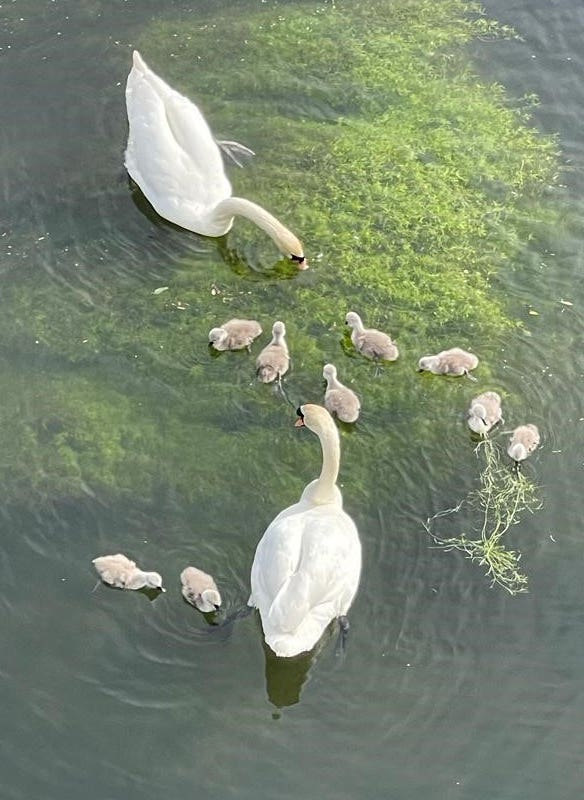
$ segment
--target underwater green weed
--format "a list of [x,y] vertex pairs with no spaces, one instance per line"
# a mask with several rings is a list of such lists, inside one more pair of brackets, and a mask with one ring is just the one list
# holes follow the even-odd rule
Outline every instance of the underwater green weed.
[[[447,551],[454,550],[462,551],[470,560],[486,567],[486,576],[491,579],[491,585],[498,585],[513,595],[528,590],[528,577],[519,570],[520,552],[506,548],[503,539],[511,527],[519,522],[521,513],[525,511],[533,512],[541,507],[537,487],[518,469],[513,469],[502,463],[500,452],[491,438],[486,438],[477,444],[476,453],[484,462],[480,477],[479,487],[473,491],[455,507],[441,511],[428,518],[424,526],[438,547]],[[432,524],[438,519],[460,511],[465,505],[478,514],[480,525],[469,534],[463,531],[460,536],[443,537],[432,530]],[[478,530],[478,536],[473,535]]]
[[[322,364],[342,358],[344,380],[367,386],[366,402],[373,432],[363,449],[347,442],[354,492],[368,498],[372,470],[382,461],[390,472],[403,453],[402,430],[416,428],[431,440],[437,437],[409,360],[450,338],[468,346],[480,340],[484,379],[488,376],[498,335],[524,326],[514,304],[501,289],[496,276],[525,269],[530,282],[534,274],[524,255],[544,248],[548,231],[559,231],[566,213],[555,197],[559,165],[557,140],[540,132],[528,116],[534,101],[519,101],[473,72],[472,51],[478,38],[512,34],[485,16],[478,5],[457,0],[335,0],[280,4],[209,2],[207,14],[158,14],[131,39],[154,70],[200,105],[216,134],[251,144],[258,155],[244,170],[228,169],[235,193],[260,201],[302,237],[313,268],[301,275],[286,262],[275,265],[272,240],[241,219],[225,239],[205,240],[166,225],[117,179],[126,127],[118,125],[118,139],[104,137],[94,161],[105,166],[94,183],[113,204],[105,227],[85,212],[86,188],[75,171],[63,170],[63,186],[51,187],[46,216],[60,221],[39,250],[38,214],[30,218],[28,195],[21,209],[11,208],[10,262],[0,294],[1,385],[14,423],[0,430],[1,478],[6,496],[26,497],[28,487],[41,496],[70,497],[84,492],[83,484],[114,494],[147,494],[167,485],[202,504],[209,496],[238,497],[224,463],[249,463],[249,453],[262,453],[263,471],[281,476],[283,452],[272,446],[272,430],[285,430],[286,411],[253,384],[253,359],[210,357],[207,340],[209,329],[232,316],[259,318],[266,331],[276,318],[284,317],[295,359],[286,390],[295,400],[320,400]],[[370,326],[389,330],[397,339],[404,358],[387,370],[392,385],[368,379],[368,366],[343,344],[344,313],[359,310]],[[435,414],[450,403],[456,388],[443,386],[432,401]],[[114,52],[120,82],[130,66],[126,48]],[[303,487],[292,467],[279,488],[283,502],[290,483]],[[78,238],[72,248],[67,217],[75,206]],[[120,87],[110,88],[119,119],[125,115]],[[28,414],[20,413],[20,396],[28,398]],[[30,366],[48,364],[46,373]]]

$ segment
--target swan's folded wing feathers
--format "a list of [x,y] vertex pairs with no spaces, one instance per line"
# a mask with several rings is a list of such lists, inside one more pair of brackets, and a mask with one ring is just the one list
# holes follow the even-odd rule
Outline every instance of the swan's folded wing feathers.
[[[205,194],[212,194],[204,180],[203,170],[195,169],[186,152],[178,146],[167,120],[166,106],[147,83],[139,88],[139,98],[132,92],[128,105],[128,115],[130,122],[130,132],[125,159],[126,168],[157,211],[178,224],[188,222],[191,215],[203,213],[206,209],[207,202],[201,202],[200,193],[194,198],[193,186],[204,187]],[[176,217],[182,206],[186,219]]]
[[[231,195],[231,186],[223,170],[220,152],[206,123],[197,107],[143,65],[143,69],[133,68],[127,80],[126,101],[130,130],[124,162],[129,173],[159,214],[182,227],[190,228],[194,218],[200,217],[220,201]],[[218,234],[212,229],[200,233]]]
[[291,633],[296,630],[309,613],[311,607],[310,602],[311,587],[308,575],[302,572],[297,572],[289,577],[282,586],[270,606],[266,619],[266,627],[274,628],[284,633]]
[[[258,607],[264,606],[266,599],[270,604],[273,598],[277,596],[290,577],[297,571],[300,554],[300,534],[293,522],[285,517],[285,509],[271,524],[258,544],[252,568],[251,581],[255,603]],[[269,570],[263,566],[267,564],[271,565]]]
[[[188,157],[191,164],[199,164],[201,173],[204,177],[213,174],[215,178],[214,186],[205,188],[217,190],[219,194],[217,201],[231,194],[231,186],[223,171],[223,164],[220,151],[206,122],[196,105],[178,93],[174,93],[165,104],[165,113],[167,122],[176,144]],[[216,177],[221,176],[220,183]]]
[[[317,607],[330,605],[329,619],[343,612],[345,606],[352,598],[353,590],[339,593],[339,586],[345,583],[352,586],[357,582],[360,569],[360,561],[350,557],[354,549],[356,529],[351,519],[346,515],[336,521],[335,532],[347,534],[339,548],[339,536],[334,537],[335,545],[330,548],[326,546],[330,525],[326,513],[326,506],[321,506],[303,514],[303,522],[306,526],[303,535],[297,534],[296,547],[288,556],[284,568],[277,570],[277,577],[270,568],[269,584],[272,591],[267,594],[273,598],[265,616],[270,625],[290,632],[298,627]],[[290,518],[288,528],[295,529],[294,518]],[[280,548],[275,548],[276,556],[281,559]],[[274,565],[276,558],[268,562]],[[285,563],[280,559],[280,568]],[[282,525],[288,520],[282,520]]]

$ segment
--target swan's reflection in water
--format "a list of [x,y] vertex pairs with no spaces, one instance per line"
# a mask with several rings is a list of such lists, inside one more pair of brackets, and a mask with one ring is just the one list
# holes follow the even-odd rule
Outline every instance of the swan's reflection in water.
[[315,656],[314,650],[291,658],[277,657],[263,639],[263,645],[265,657],[265,668],[266,688],[269,701],[278,708],[288,707],[298,703],[303,685],[306,681]]
[[[334,657],[341,664],[344,658],[346,643],[346,631],[341,631],[338,619],[332,620],[313,649],[291,657],[281,657],[276,655],[266,642],[261,625],[259,614],[255,614],[265,658],[265,668],[266,690],[269,701],[277,708],[281,709],[299,703],[302,690],[309,676],[310,670],[325,650],[334,647]],[[227,640],[231,635],[234,626],[240,620],[250,616],[255,612],[251,607],[244,605],[228,613],[223,610],[202,615],[213,632],[213,638],[218,636],[223,640]]]
[[328,645],[338,629],[338,623],[334,620],[329,626],[319,641],[311,651],[305,652],[293,657],[287,658],[277,656],[266,643],[262,635],[262,642],[265,658],[265,667],[266,689],[269,701],[279,709],[294,705],[299,702],[302,689],[307,680],[311,668],[321,653]]

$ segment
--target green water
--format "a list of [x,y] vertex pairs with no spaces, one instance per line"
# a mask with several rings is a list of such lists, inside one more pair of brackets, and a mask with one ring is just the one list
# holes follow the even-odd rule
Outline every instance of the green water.
[[[0,442],[3,500],[0,518],[1,689],[4,724],[0,740],[1,778],[7,798],[178,796],[360,798],[579,797],[580,641],[580,430],[582,233],[578,213],[583,153],[573,109],[580,98],[579,14],[493,7],[489,15],[517,28],[523,41],[447,1],[396,3],[14,3],[3,7],[2,78],[4,103],[0,237]],[[249,571],[256,543],[274,514],[292,502],[320,467],[318,442],[292,426],[297,403],[323,401],[322,365],[329,360],[361,396],[364,410],[356,427],[342,427],[342,494],[363,538],[364,566],[345,659],[338,658],[333,630],[315,653],[287,662],[265,652],[257,616],[237,617],[249,593]],[[200,104],[218,137],[243,140],[257,155],[244,169],[227,166],[236,193],[265,204],[302,238],[312,267],[302,274],[281,260],[269,239],[241,219],[222,240],[205,239],[163,222],[129,182],[122,165],[127,128],[123,90],[134,46],[161,75]],[[430,514],[454,505],[476,487],[480,464],[463,417],[471,397],[488,388],[502,393],[506,429],[530,420],[541,427],[543,446],[524,469],[543,505],[511,528],[508,546],[519,553],[530,591],[516,597],[489,585],[482,568],[455,552],[436,551],[422,524]],[[119,550],[163,574],[169,592],[157,598],[97,588],[91,558]],[[342,325],[350,308],[396,337],[402,357],[379,373],[351,350]],[[285,320],[293,362],[283,396],[254,380],[254,356],[277,318]],[[213,625],[180,599],[179,573],[190,562],[213,573],[225,598],[221,624]],[[417,357],[453,345],[469,346],[481,359],[476,383],[417,374]],[[207,330],[232,316],[256,316],[266,331],[253,354],[209,352]],[[538,108],[521,96],[533,92],[543,100]],[[470,509],[460,525],[477,524]]]

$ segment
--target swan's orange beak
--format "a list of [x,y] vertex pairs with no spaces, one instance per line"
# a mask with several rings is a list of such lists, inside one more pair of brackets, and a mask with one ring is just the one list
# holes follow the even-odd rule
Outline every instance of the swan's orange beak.
[[305,426],[304,420],[303,418],[299,418],[295,421],[294,426],[297,427],[301,427]]

